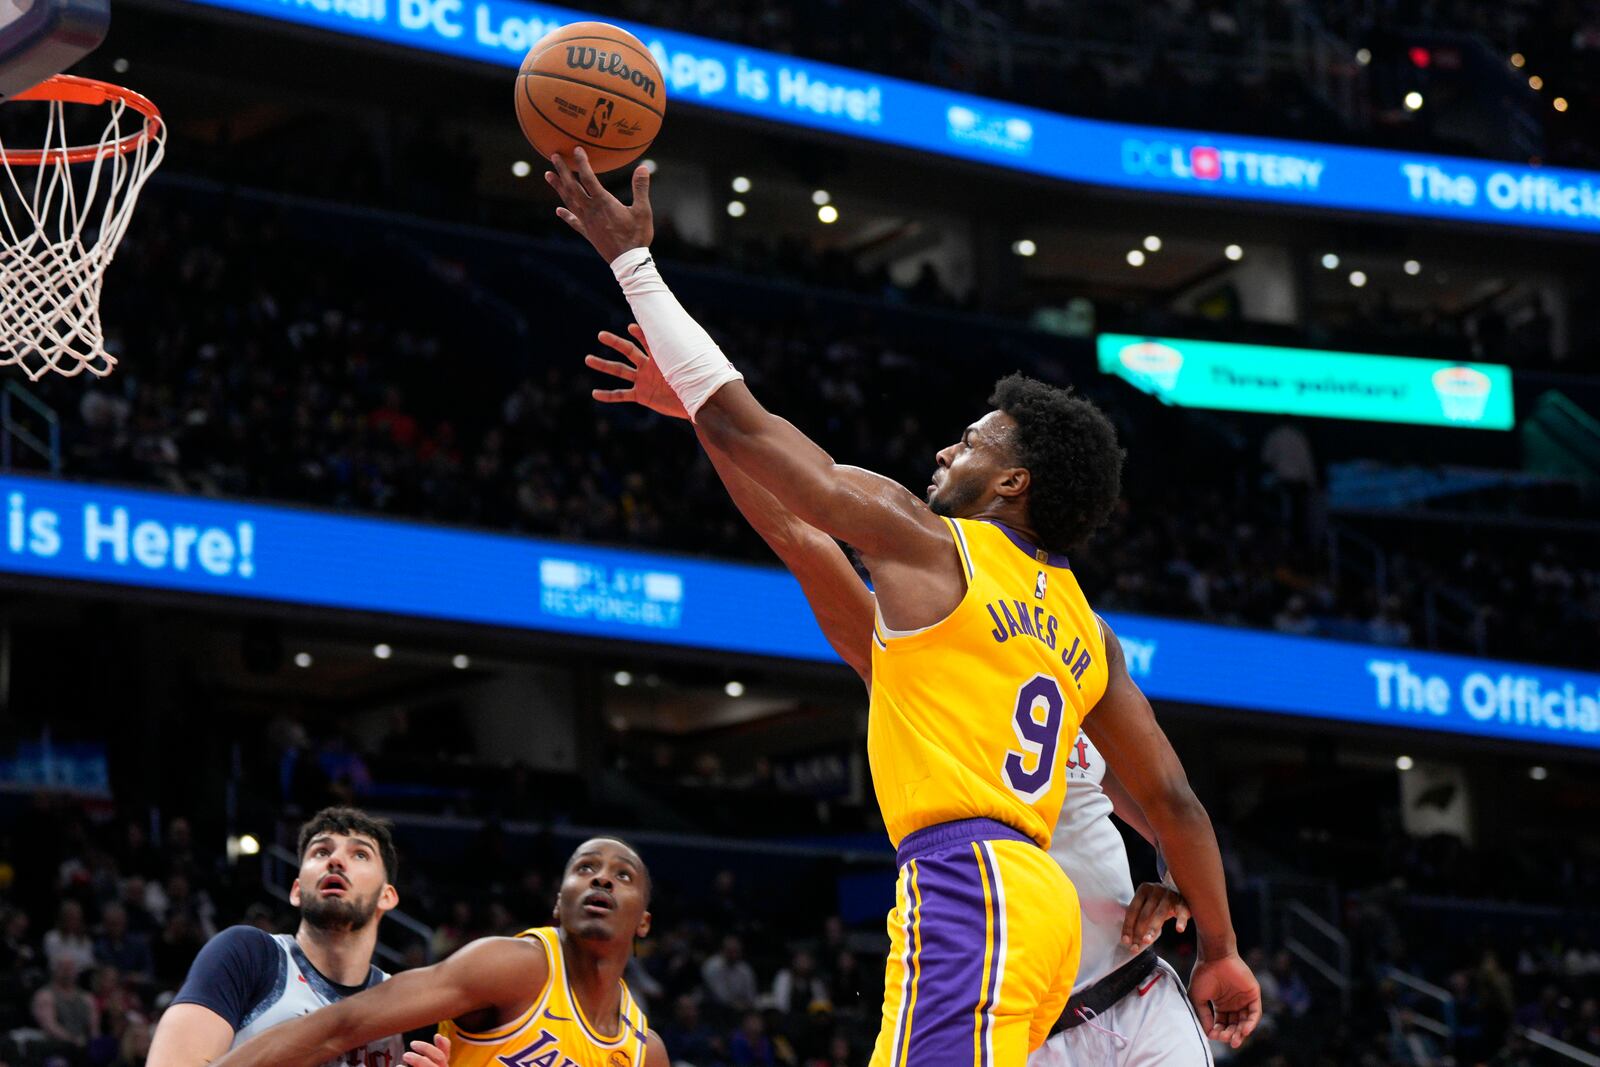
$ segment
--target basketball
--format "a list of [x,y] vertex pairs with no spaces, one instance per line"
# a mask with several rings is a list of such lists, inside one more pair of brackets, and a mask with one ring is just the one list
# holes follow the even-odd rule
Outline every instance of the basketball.
[[522,132],[544,160],[557,153],[569,157],[575,147],[583,146],[596,173],[609,172],[633,162],[651,145],[661,128],[666,102],[665,85],[656,61],[640,40],[621,28],[600,22],[579,22],[555,30],[536,43],[522,63],[517,79],[515,105]]

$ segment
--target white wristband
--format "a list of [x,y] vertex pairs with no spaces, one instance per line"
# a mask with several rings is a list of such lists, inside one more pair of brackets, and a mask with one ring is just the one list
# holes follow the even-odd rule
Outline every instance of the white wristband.
[[667,383],[677,395],[692,420],[710,397],[723,385],[744,377],[735,369],[706,331],[686,312],[661,277],[648,248],[641,247],[625,251],[609,264],[650,346],[651,354]]

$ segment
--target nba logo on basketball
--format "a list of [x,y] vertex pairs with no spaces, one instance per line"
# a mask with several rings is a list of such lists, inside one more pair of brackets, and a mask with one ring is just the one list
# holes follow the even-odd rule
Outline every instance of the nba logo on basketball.
[[614,102],[605,97],[598,97],[591,111],[587,132],[589,137],[599,137],[603,135],[609,124],[614,108]]

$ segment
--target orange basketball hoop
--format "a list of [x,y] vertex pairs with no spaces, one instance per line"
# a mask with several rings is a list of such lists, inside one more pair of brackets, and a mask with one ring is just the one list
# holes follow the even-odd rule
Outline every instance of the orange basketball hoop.
[[[105,348],[99,305],[104,273],[124,235],[142,187],[163,158],[167,129],[156,106],[142,95],[106,82],[58,74],[2,102],[7,106],[44,104],[42,147],[19,148],[0,142],[0,297],[0,366],[17,364],[35,381],[50,371],[72,377],[86,370],[100,377],[109,373],[117,361]],[[69,138],[68,106],[105,107],[108,113],[98,138],[74,145]]]

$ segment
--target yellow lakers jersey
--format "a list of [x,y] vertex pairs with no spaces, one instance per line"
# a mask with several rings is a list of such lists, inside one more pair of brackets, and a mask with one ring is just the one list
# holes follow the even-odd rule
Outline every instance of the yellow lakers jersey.
[[448,1020],[438,1029],[451,1039],[450,1067],[643,1067],[648,1030],[647,1019],[625,984],[621,983],[621,1025],[618,1032],[607,1036],[590,1024],[569,988],[560,940],[556,928],[529,928],[517,936],[541,941],[549,962],[549,981],[529,1009],[516,1019],[488,1033],[467,1033]]
[[1107,681],[1104,635],[1064,557],[1037,549],[1006,527],[986,521],[946,519],[968,584],[962,600],[946,619],[911,633],[889,630],[879,614],[875,623],[868,748],[873,783],[886,828],[895,845],[916,829],[954,820],[985,817],[1005,823],[1048,847],[1068,785],[1064,767],[1083,718],[1105,692]]

